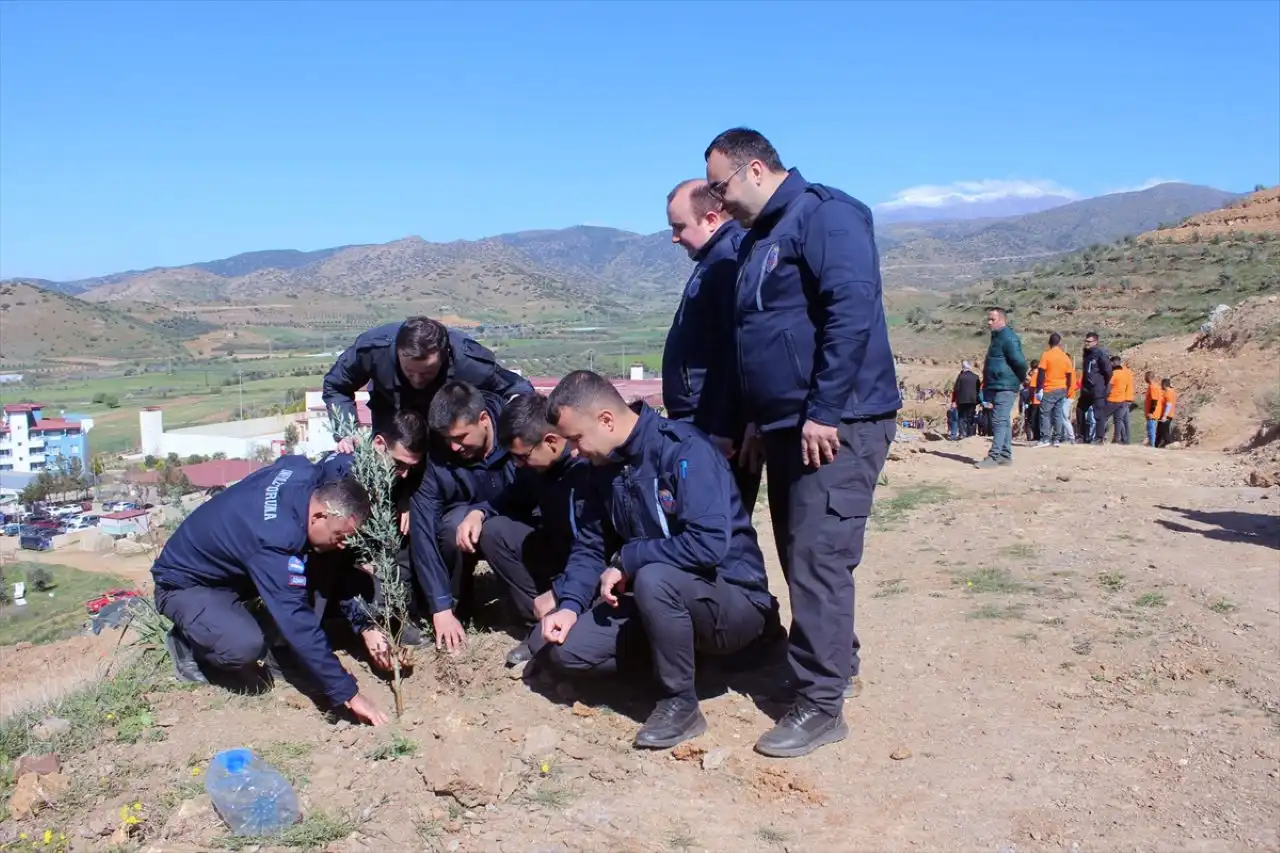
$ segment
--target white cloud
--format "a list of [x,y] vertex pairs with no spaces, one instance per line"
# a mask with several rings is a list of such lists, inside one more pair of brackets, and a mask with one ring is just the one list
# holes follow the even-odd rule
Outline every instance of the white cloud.
[[945,185],[924,185],[908,188],[895,193],[891,200],[875,206],[879,209],[890,210],[907,207],[928,207],[933,208],[975,202],[990,202],[1010,198],[1039,198],[1049,196],[1060,196],[1077,200],[1081,195],[1050,180],[987,180],[960,181]]
[[1139,185],[1107,190],[1102,194],[1108,195],[1112,194],[1143,191],[1164,183],[1174,183],[1181,182],[1177,178],[1160,178],[1158,177],[1149,179]]

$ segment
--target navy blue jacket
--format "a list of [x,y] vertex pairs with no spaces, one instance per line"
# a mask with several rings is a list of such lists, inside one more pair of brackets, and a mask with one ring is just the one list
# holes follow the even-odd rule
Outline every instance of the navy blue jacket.
[[[743,417],[765,431],[800,426],[808,419],[827,425],[891,414],[902,408],[883,306],[881,279],[871,211],[863,203],[837,190],[809,183],[793,168],[743,239],[740,249],[735,308],[736,350]],[[734,437],[723,413],[712,432],[724,437]]]
[[[585,459],[573,457],[567,451],[548,469],[542,472],[527,468],[520,469],[511,485],[492,499],[476,506],[488,517],[501,516],[526,520],[537,518],[539,527],[544,531],[551,545],[566,558],[574,541],[583,533],[581,527],[596,471]],[[588,536],[599,531],[588,531]]]
[[[616,462],[607,466],[608,476],[596,479],[601,489],[587,507],[598,508],[622,541],[620,559],[622,571],[631,579],[649,563],[662,563],[707,577],[718,577],[743,589],[755,606],[768,610],[775,602],[769,592],[763,558],[749,516],[743,506],[726,459],[694,426],[665,419],[641,402],[637,409],[640,419],[632,433],[614,454]],[[561,607],[580,613],[590,604],[605,566],[603,549],[595,537],[580,537],[574,544],[557,597]]]
[[448,348],[440,375],[424,389],[414,389],[403,381],[395,345],[396,336],[403,323],[390,323],[367,331],[358,336],[354,344],[342,353],[326,375],[323,383],[322,398],[327,409],[347,414],[356,422],[355,393],[370,384],[369,407],[375,434],[401,408],[411,409],[425,416],[436,391],[448,381],[459,380],[507,399],[516,394],[534,392],[531,385],[526,379],[500,366],[492,352],[460,331],[448,330]]
[[253,473],[198,507],[182,522],[161,551],[152,568],[156,588],[178,590],[200,587],[232,589],[248,599],[259,595],[283,637],[335,705],[345,703],[358,693],[355,680],[343,669],[330,648],[307,594],[306,562],[310,549],[307,532],[311,494],[324,481],[324,469],[301,456],[289,455]]
[[674,420],[691,420],[704,429],[710,426],[710,413],[718,411],[727,401],[726,389],[732,375],[732,321],[738,250],[745,232],[738,222],[730,219],[720,226],[695,256],[696,266],[686,284],[665,344],[662,361],[662,394],[667,417]]
[[1082,395],[1105,400],[1108,395],[1110,383],[1113,371],[1107,350],[1100,345],[1096,345],[1091,349],[1084,349],[1082,356]]
[[497,428],[504,401],[495,395],[485,393],[486,406],[494,431],[494,450],[482,460],[472,463],[464,462],[450,452],[433,445],[421,483],[410,500],[410,543],[413,568],[433,615],[453,607],[449,569],[441,556],[437,538],[442,517],[459,506],[478,506],[494,499],[513,483],[519,470],[514,460],[497,441]]

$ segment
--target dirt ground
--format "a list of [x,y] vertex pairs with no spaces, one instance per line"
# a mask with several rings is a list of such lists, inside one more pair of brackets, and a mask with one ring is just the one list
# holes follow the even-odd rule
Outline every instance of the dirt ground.
[[[122,804],[142,804],[142,841],[123,848],[187,853],[206,848],[226,832],[200,795],[200,770],[217,749],[256,746],[297,781],[315,848],[331,851],[841,851],[1280,850],[1280,490],[1243,487],[1238,461],[1219,453],[1122,447],[1015,448],[1015,467],[985,472],[966,463],[986,451],[978,440],[896,444],[857,577],[865,691],[845,706],[851,737],[805,758],[786,761],[756,756],[750,746],[783,708],[770,702],[784,673],[778,667],[730,677],[704,666],[702,692],[710,729],[687,749],[638,753],[629,744],[649,708],[642,687],[507,678],[501,661],[510,637],[480,633],[459,659],[429,652],[408,681],[406,717],[389,731],[329,722],[291,687],[259,697],[233,696],[213,688],[159,692],[153,698],[156,737],[64,757],[65,771],[92,795],[0,830],[0,843],[54,825],[68,833],[71,851],[108,850]],[[4,651],[0,670],[7,690],[87,656],[81,639],[57,646]],[[369,691],[390,709],[390,693],[358,660],[342,658]],[[786,599],[767,531],[761,538],[779,597]],[[761,507],[756,527],[769,530]]]

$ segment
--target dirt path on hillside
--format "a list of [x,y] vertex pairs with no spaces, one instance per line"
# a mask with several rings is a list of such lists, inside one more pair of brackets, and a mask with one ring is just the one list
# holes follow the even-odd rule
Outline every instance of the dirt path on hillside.
[[[648,709],[643,688],[563,682],[530,685],[504,677],[502,654],[512,641],[503,634],[479,635],[459,659],[429,654],[407,683],[408,713],[398,729],[417,753],[391,762],[369,757],[392,733],[330,723],[287,687],[258,698],[231,697],[212,688],[159,694],[155,713],[176,721],[134,745],[114,743],[65,761],[75,778],[100,784],[97,800],[57,815],[67,827],[99,827],[127,802],[144,802],[152,840],[177,800],[194,795],[190,773],[218,749],[244,744],[261,748],[300,779],[305,811],[352,817],[349,836],[322,848],[333,853],[395,850],[502,851],[863,851],[1278,850],[1280,837],[1280,492],[1238,487],[1240,472],[1227,456],[1129,447],[1016,448],[1014,468],[978,472],[967,463],[986,449],[982,439],[897,446],[858,575],[858,621],[864,644],[864,694],[845,706],[852,736],[840,744],[792,762],[766,759],[751,752],[752,741],[769,726],[779,670],[728,678],[707,667],[701,680],[709,731],[690,747],[673,753],[635,753],[629,742]],[[170,842],[206,845],[223,832],[206,812],[171,829]],[[343,660],[387,708],[390,693],[357,661]],[[755,518],[779,594],[785,600],[763,512]],[[11,828],[33,832],[35,820]]]

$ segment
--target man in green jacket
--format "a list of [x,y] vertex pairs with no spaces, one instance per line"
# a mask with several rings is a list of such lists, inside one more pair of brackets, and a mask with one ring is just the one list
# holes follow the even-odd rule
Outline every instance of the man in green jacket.
[[975,465],[983,469],[1012,464],[1012,411],[1028,368],[1019,337],[1008,325],[1005,310],[991,307],[987,313],[987,324],[992,333],[984,364],[983,389],[984,402],[992,404],[992,443],[988,456]]

